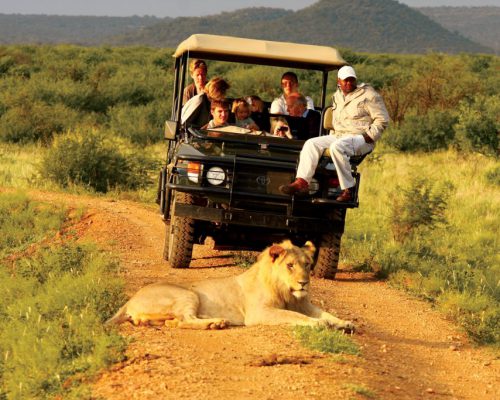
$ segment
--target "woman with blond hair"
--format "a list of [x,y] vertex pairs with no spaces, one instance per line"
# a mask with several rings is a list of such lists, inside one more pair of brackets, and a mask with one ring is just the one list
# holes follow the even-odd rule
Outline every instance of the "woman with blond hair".
[[202,93],[193,97],[186,102],[182,109],[181,116],[181,123],[185,125],[186,127],[191,126],[195,128],[199,128],[206,125],[211,120],[211,102],[215,100],[224,100],[226,93],[230,86],[222,77],[213,77],[206,85]]

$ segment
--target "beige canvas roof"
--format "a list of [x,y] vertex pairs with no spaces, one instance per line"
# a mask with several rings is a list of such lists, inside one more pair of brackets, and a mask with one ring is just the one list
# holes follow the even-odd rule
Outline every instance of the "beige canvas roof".
[[343,65],[347,64],[338,51],[333,47],[261,40],[206,34],[194,34],[179,44],[173,56],[177,58],[188,52],[188,57],[193,57],[271,65],[284,66],[290,66],[300,68],[308,68],[322,70],[331,70],[336,69]]

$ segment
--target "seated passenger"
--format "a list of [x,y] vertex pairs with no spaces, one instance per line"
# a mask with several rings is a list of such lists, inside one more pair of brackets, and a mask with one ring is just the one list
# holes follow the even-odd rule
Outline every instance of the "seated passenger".
[[270,131],[270,127],[269,112],[265,106],[264,102],[258,95],[247,96],[247,101],[250,105],[251,112],[250,116],[255,122],[259,127],[260,130],[268,132]]
[[187,126],[191,126],[197,128],[199,128],[205,125],[210,121],[211,115],[211,102],[215,100],[223,100],[230,85],[222,77],[215,77],[209,81],[206,85],[203,93],[195,96],[188,100],[182,109],[181,116],[181,123]]
[[229,103],[224,100],[213,100],[211,103],[211,114],[213,118],[201,129],[210,129],[224,127],[229,125],[227,121],[229,117]]
[[319,161],[325,149],[329,148],[331,157],[338,175],[342,192],[335,201],[344,202],[352,201],[355,197],[354,189],[356,182],[353,176],[350,161],[350,156],[367,154],[374,149],[375,144],[389,124],[389,116],[382,98],[372,87],[364,83],[358,85],[355,70],[350,66],[344,66],[339,69],[337,82],[338,88],[334,95],[333,101],[335,106],[332,118],[333,130],[327,135],[312,138],[306,141],[301,151],[295,181],[290,184],[280,186],[279,190],[283,193],[291,196],[302,193],[306,193]]
[[260,130],[259,126],[258,126],[250,116],[251,111],[250,106],[245,99],[241,98],[242,99],[237,99],[233,101],[232,111],[235,117],[234,125],[245,128],[253,130]]
[[272,120],[271,127],[272,127],[271,132],[272,135],[275,136],[292,139],[293,138],[287,120],[283,117],[277,117]]
[[207,66],[204,60],[197,59],[193,59],[190,63],[189,68],[190,74],[193,80],[193,82],[184,89],[183,96],[183,100],[182,104],[185,104],[188,100],[196,95],[202,94],[206,85],[207,81]]
[[307,107],[307,99],[301,94],[296,92],[291,94],[287,97],[286,104],[290,117],[298,117],[298,120],[294,119],[295,124],[293,124],[289,121],[292,126],[292,133],[295,138],[301,140],[306,140],[310,138],[319,136],[321,121],[321,115],[318,111],[309,109]]
[[[289,114],[287,108],[286,102],[286,98],[292,93],[297,92],[299,87],[298,78],[296,74],[292,72],[287,72],[282,75],[281,82],[281,86],[283,90],[283,94],[279,97],[274,99],[271,105],[270,112],[272,114],[280,114],[287,115]],[[310,97],[306,97],[307,103],[307,108],[314,110],[314,106],[313,101]]]

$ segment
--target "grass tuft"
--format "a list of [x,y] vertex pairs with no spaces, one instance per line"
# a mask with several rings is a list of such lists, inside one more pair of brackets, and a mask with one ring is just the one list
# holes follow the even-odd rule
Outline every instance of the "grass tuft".
[[360,352],[359,348],[350,337],[339,331],[333,330],[327,328],[321,327],[295,326],[292,331],[295,338],[297,338],[304,347],[325,353],[344,354],[358,355]]
[[365,386],[361,384],[345,384],[344,387],[345,388],[350,390],[356,394],[363,396],[366,398],[374,398],[376,397],[374,392]]

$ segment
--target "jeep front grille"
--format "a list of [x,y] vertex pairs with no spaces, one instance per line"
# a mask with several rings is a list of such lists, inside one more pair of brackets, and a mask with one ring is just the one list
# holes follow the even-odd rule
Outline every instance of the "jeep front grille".
[[241,165],[237,165],[236,169],[233,173],[233,191],[250,191],[259,194],[267,194],[280,195],[279,186],[281,185],[290,183],[294,177],[294,172],[292,171],[269,170],[269,167],[265,167]]

